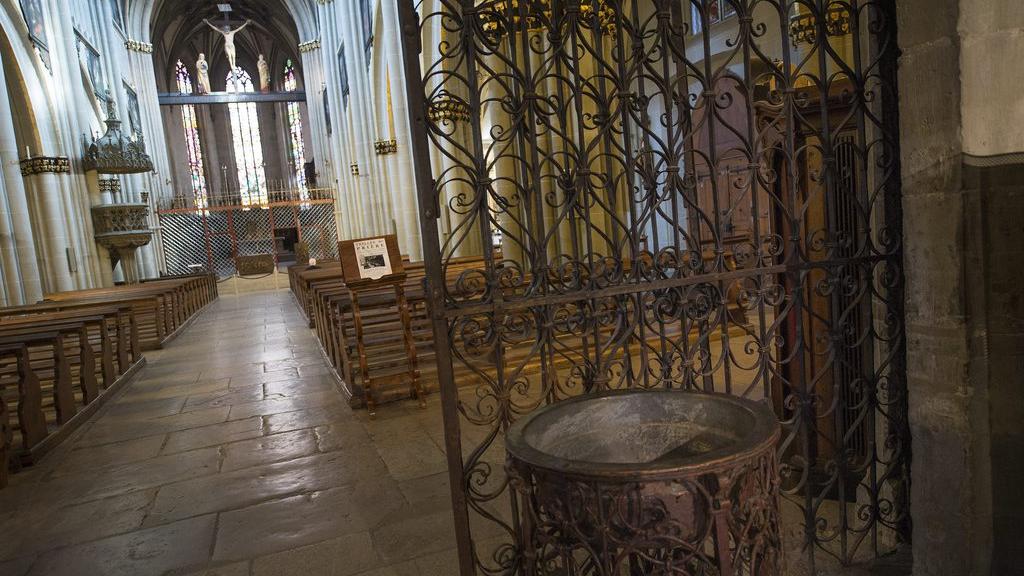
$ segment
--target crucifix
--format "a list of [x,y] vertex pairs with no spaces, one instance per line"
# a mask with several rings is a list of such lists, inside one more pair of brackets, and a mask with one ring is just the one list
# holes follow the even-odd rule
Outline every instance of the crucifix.
[[231,70],[232,78],[234,78],[236,67],[236,52],[234,39],[234,35],[250,24],[251,20],[246,20],[242,25],[233,30],[230,25],[230,16],[231,8],[229,4],[220,4],[218,7],[224,15],[224,24],[220,27],[215,26],[207,19],[202,20],[215,31],[223,35],[225,42],[225,53]]

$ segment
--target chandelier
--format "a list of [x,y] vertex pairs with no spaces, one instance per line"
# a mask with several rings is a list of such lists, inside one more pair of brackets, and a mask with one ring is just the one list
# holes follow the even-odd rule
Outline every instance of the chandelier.
[[134,141],[120,130],[122,123],[117,116],[115,103],[108,90],[106,96],[107,117],[105,121],[106,131],[101,137],[95,138],[87,145],[83,163],[86,171],[93,170],[103,174],[129,174],[153,171],[153,161],[145,151],[144,141],[140,133],[138,141]]

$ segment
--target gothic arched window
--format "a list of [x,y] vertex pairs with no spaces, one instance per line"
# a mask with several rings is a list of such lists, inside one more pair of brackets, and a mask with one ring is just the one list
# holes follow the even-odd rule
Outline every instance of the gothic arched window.
[[[251,102],[229,104],[229,112],[239,187],[242,202],[244,206],[266,204],[268,201],[263,152],[256,104]],[[246,93],[255,91],[251,76],[244,69],[237,67],[233,73],[229,72],[226,79],[226,93]]]
[[[304,145],[302,133],[302,114],[299,102],[288,102],[287,107],[287,116],[290,151],[296,183],[302,192],[303,199],[306,199],[306,180],[304,167],[305,163]],[[284,90],[289,92],[297,90],[298,87],[293,62],[289,59],[285,63],[284,76]]]
[[[205,208],[207,204],[207,189],[202,151],[195,108],[192,104],[182,105],[182,119],[187,158],[189,167],[191,184],[197,208]],[[179,59],[176,64],[175,74],[178,91],[184,94],[192,94],[193,90],[190,74],[184,64]]]

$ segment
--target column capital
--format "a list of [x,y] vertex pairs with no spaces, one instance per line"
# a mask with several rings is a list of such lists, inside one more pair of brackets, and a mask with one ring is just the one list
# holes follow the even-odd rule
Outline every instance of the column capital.
[[321,48],[321,43],[320,39],[315,39],[305,42],[299,44],[300,53],[304,53],[311,52],[317,50]]
[[70,160],[66,157],[59,157],[37,156],[20,160],[20,164],[22,176],[26,177],[38,174],[51,173],[70,173]]
[[145,54],[151,54],[153,51],[153,44],[151,43],[131,39],[125,41],[126,50],[138,52]]

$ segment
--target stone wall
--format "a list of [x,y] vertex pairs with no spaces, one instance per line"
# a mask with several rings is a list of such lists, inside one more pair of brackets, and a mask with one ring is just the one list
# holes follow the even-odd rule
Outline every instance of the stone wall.
[[1024,12],[1016,0],[898,1],[901,56],[900,70],[901,149],[907,289],[908,380],[913,448],[912,492],[914,572],[920,575],[968,575],[1011,574],[1024,560],[1024,552],[1018,536],[1024,515],[1022,455],[1024,451],[1024,297],[1021,293],[1024,265],[1024,153],[1024,99],[1006,63],[1024,60]]

